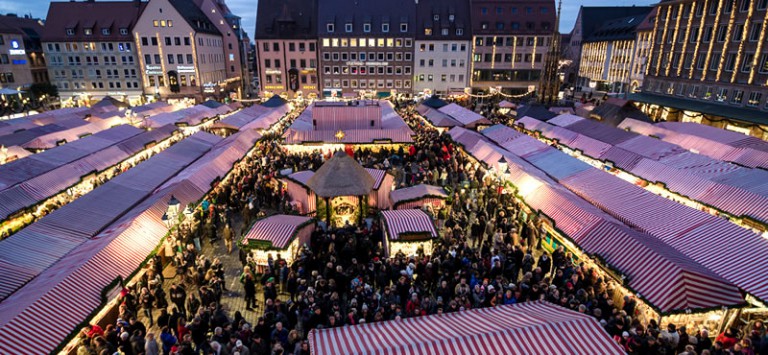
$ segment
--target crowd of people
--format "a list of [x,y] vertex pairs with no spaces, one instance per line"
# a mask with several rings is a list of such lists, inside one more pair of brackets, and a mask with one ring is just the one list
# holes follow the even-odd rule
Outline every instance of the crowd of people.
[[162,261],[158,256],[139,285],[123,291],[117,324],[102,328],[92,326],[82,330],[80,354],[207,354],[224,355],[309,354],[308,334],[312,330],[438,314],[537,300],[545,300],[596,318],[628,354],[768,354],[768,338],[763,322],[753,322],[747,327],[711,335],[705,330],[657,324],[656,320],[641,322],[636,313],[637,300],[623,295],[599,271],[573,260],[572,255],[560,246],[550,254],[541,248],[542,232],[535,218],[522,218],[519,203],[479,164],[470,160],[449,137],[430,128],[417,116],[411,103],[397,102],[397,110],[416,133],[414,146],[393,150],[355,150],[352,155],[364,166],[390,170],[400,188],[422,183],[444,186],[451,194],[445,209],[433,212],[441,233],[432,250],[420,250],[414,255],[385,255],[382,227],[376,222],[344,227],[317,226],[308,245],[302,247],[291,265],[278,254],[270,255],[266,268],[259,265],[245,248],[236,248],[242,270],[236,281],[242,283],[245,310],[233,312],[222,305],[222,297],[228,296],[226,274],[220,259],[202,255],[202,243],[224,243],[229,254],[235,252],[233,244],[255,218],[267,212],[291,212],[290,199],[276,178],[279,171],[289,167],[295,171],[319,168],[331,152],[290,154],[280,146],[277,139],[267,138],[258,143],[256,154],[242,161],[228,182],[219,186],[195,213],[194,222],[182,226],[169,252],[178,273],[173,285],[164,289]]

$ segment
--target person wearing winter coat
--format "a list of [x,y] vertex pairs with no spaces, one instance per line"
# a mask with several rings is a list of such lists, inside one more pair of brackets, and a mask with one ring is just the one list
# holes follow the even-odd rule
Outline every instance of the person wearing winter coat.
[[[154,336],[154,333],[150,332],[151,333],[148,333],[145,340],[144,351],[144,355],[159,355],[160,353],[158,344]],[[166,328],[167,330],[167,327],[163,327]]]

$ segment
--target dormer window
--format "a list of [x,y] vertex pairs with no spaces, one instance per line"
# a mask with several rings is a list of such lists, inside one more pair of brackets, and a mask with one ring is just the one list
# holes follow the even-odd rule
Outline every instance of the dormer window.
[[400,31],[403,32],[407,32],[408,30],[408,24],[406,23],[401,23],[400,26]]
[[439,14],[434,14],[433,16],[433,20],[435,21],[439,21],[440,17]]
[[349,33],[353,31],[353,25],[352,23],[348,23],[346,24],[345,25],[345,31]]
[[87,28],[85,30],[84,28],[84,33],[87,37],[88,36],[92,35],[93,31],[91,30],[93,29]]
[[441,30],[441,34],[444,36],[447,36],[449,34],[449,30],[446,28],[445,28]]
[[388,23],[384,23],[383,25],[382,23],[382,32],[384,33],[388,33],[389,31],[389,25]]
[[66,35],[71,36],[73,36],[75,33],[74,29],[70,28],[67,28],[66,31]]
[[425,28],[424,33],[427,36],[431,36],[432,34],[432,29],[430,28]]
[[335,27],[333,23],[328,23],[327,26],[327,32],[329,33],[333,33],[335,29]]
[[103,28],[102,31],[102,35],[110,35],[111,33],[110,29],[106,28]]
[[459,36],[463,35],[463,29],[456,29],[456,35]]
[[449,20],[449,21],[453,22],[455,19],[455,18],[454,14],[450,14],[448,18]]
[[367,33],[371,32],[371,25],[370,23],[366,23],[364,24],[363,25],[363,31]]
[[128,29],[126,28],[122,28],[118,31],[120,31],[120,35],[128,35]]

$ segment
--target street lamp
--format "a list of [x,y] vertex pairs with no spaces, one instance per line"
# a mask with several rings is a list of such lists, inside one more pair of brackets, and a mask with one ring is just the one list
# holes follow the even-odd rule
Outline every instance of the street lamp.
[[498,171],[503,174],[508,172],[508,164],[504,156],[502,156],[498,161]]

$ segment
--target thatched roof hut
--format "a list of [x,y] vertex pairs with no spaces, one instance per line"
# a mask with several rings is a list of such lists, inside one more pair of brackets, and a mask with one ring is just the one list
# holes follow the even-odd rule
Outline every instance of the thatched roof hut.
[[327,198],[341,196],[360,196],[367,195],[372,191],[375,181],[371,175],[358,163],[344,152],[337,152],[332,158],[323,164],[307,182],[307,184],[318,197]]

